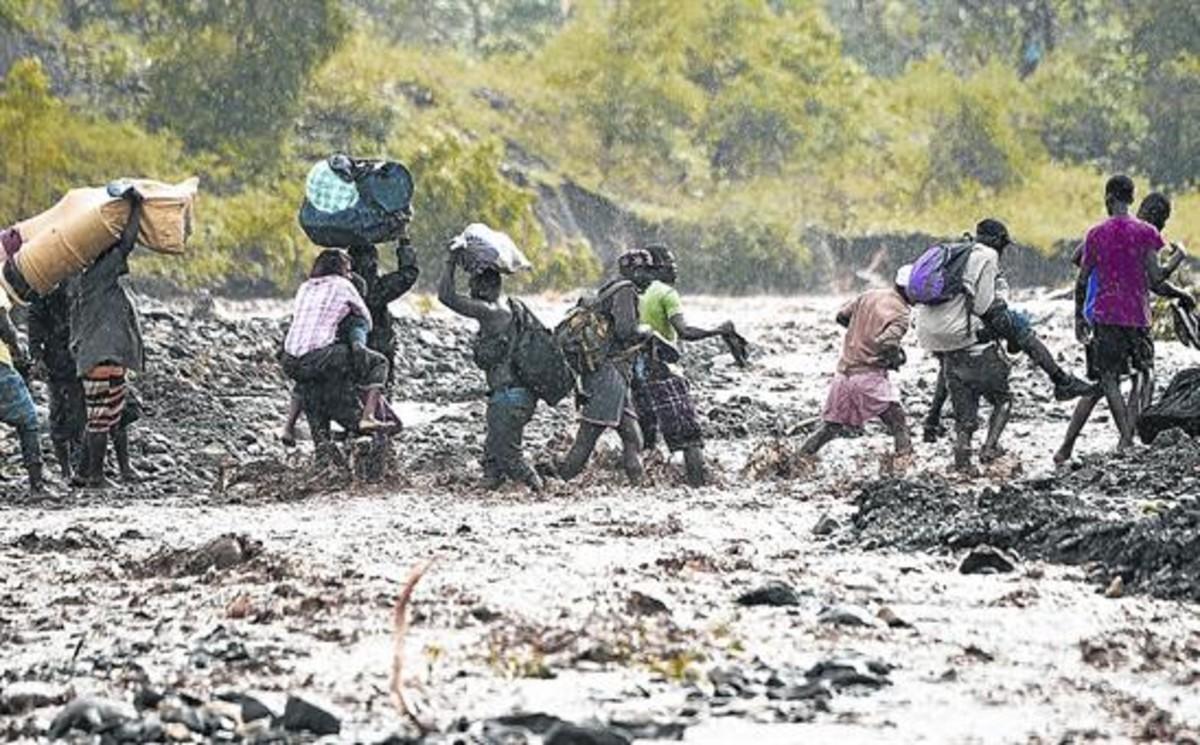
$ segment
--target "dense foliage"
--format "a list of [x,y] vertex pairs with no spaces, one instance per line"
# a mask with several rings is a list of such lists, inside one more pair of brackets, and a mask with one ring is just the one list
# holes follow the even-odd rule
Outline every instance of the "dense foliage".
[[602,195],[676,245],[696,285],[725,291],[784,290],[812,284],[814,260],[805,242],[814,229],[845,235],[887,231],[956,233],[987,213],[1004,217],[1021,239],[1045,250],[1078,234],[1099,215],[1102,175],[1120,169],[1176,197],[1175,239],[1200,235],[1196,188],[1200,167],[1200,6],[1189,0],[1014,0],[1003,4],[962,0],[422,0],[0,0],[0,177],[0,221],[12,222],[51,204],[66,188],[131,173],[169,179],[197,172],[204,182],[201,232],[188,259],[149,262],[149,268],[182,282],[249,282],[290,288],[313,252],[294,220],[308,165],[334,150],[393,155],[410,164],[418,180],[414,235],[431,269],[444,242],[470,221],[484,220],[511,233],[535,262],[532,286],[569,286],[596,277],[600,263],[584,238],[609,240],[612,227],[583,215],[563,217],[554,202],[565,183]]

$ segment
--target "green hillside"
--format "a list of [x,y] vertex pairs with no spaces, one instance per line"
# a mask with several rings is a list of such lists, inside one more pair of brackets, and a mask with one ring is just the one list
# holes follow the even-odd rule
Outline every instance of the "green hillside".
[[337,150],[402,158],[418,178],[414,237],[427,261],[467,222],[481,220],[510,232],[535,261],[532,287],[571,286],[592,278],[621,245],[653,236],[670,240],[690,263],[692,284],[717,291],[785,290],[821,284],[810,236],[916,232],[955,234],[986,214],[1003,217],[1021,240],[1049,253],[1097,218],[1103,174],[1119,168],[1176,197],[1173,237],[1200,236],[1197,155],[1200,151],[1200,6],[1186,0],[1016,0],[1004,4],[952,0],[508,0],[289,0],[0,0],[0,220],[9,223],[48,207],[66,188],[132,173],[170,179],[194,173],[202,176],[201,231],[187,260],[147,260],[147,268],[181,283],[290,289],[314,250],[295,225],[304,174],[313,161]]

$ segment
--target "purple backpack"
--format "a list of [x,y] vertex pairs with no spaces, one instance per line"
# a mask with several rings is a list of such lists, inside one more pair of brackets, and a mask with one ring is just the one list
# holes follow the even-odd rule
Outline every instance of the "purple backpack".
[[963,279],[967,261],[974,247],[972,243],[967,242],[936,244],[926,250],[913,264],[906,293],[911,301],[917,304],[936,305],[949,301],[966,290]]

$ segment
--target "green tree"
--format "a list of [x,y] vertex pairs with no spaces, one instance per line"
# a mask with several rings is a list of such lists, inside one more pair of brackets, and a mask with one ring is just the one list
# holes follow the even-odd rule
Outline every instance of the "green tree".
[[151,46],[153,61],[147,77],[151,90],[143,116],[153,129],[170,129],[192,149],[236,153],[249,172],[261,171],[278,153],[300,106],[302,94],[312,72],[333,52],[348,30],[348,23],[337,0],[290,0],[286,2],[260,2],[256,0],[143,0],[156,10],[157,27]]

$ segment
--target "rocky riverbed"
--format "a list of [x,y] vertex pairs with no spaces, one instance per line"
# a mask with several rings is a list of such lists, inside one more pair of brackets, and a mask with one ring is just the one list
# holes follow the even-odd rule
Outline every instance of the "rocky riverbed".
[[[689,308],[700,321],[733,318],[757,347],[749,370],[739,370],[716,343],[688,346],[685,357],[709,438],[707,453],[718,483],[699,490],[679,486],[679,462],[654,456],[649,486],[633,490],[624,484],[610,437],[585,477],[535,498],[516,487],[493,494],[478,490],[483,382],[466,353],[471,327],[443,313],[402,306],[398,406],[407,428],[395,439],[384,479],[366,481],[350,469],[311,470],[308,442],[289,452],[274,440],[287,400],[274,357],[283,328],[283,307],[145,303],[148,371],[138,385],[148,413],[133,434],[134,462],[149,480],[102,495],[59,491],[47,501],[23,501],[14,441],[6,437],[0,518],[0,739],[98,741],[613,743],[660,739],[693,742],[967,742],[1194,741],[1200,721],[1200,589],[1197,584],[1200,446],[1178,435],[1119,458],[1107,455],[1116,440],[1106,419],[1089,425],[1074,463],[1056,471],[1049,460],[1070,412],[1022,359],[1015,369],[1016,413],[1007,438],[1009,454],[972,483],[947,475],[949,443],[919,444],[915,469],[900,477],[883,472],[889,442],[880,430],[831,445],[816,464],[795,458],[795,447],[818,413],[840,341],[835,298],[698,300]],[[407,714],[400,714],[393,690],[394,602],[411,571],[432,561],[409,602],[402,681]],[[1070,339],[1066,303],[1028,299],[1063,362],[1079,370],[1083,360]],[[535,460],[566,447],[572,411],[541,408],[527,439]],[[933,362],[914,351],[899,378],[914,420],[923,415],[935,373]],[[1160,349],[1159,381],[1198,361],[1194,352],[1166,343]],[[535,306],[550,321],[567,300],[542,297]]]

